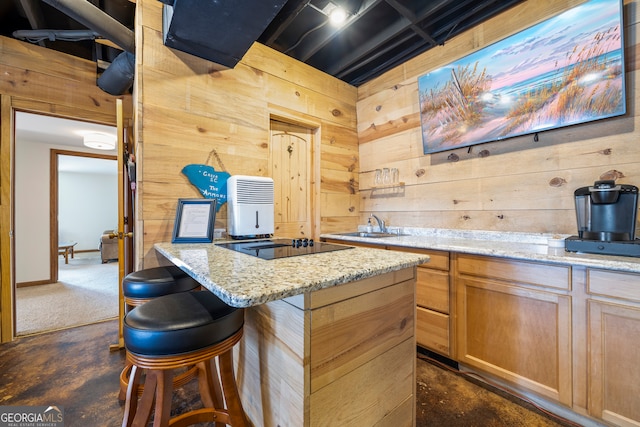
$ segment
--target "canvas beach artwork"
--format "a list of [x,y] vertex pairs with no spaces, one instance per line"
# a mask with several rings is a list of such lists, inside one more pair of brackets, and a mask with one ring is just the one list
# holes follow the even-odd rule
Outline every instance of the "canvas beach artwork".
[[421,123],[424,153],[428,154],[477,144],[625,114],[626,110],[625,99],[622,24],[622,2],[618,0],[590,0],[576,7],[418,78]]

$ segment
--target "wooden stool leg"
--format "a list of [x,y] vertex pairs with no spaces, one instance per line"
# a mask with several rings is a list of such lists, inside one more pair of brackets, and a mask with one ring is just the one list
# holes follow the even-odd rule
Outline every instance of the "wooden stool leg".
[[198,363],[198,382],[199,390],[204,407],[219,408],[223,408],[224,402],[221,390],[220,382],[215,364],[215,358],[210,361],[206,361]]
[[169,426],[171,407],[173,392],[173,385],[172,370],[154,370],[152,375],[157,379],[155,398],[155,409],[153,427],[167,427]]
[[[218,376],[215,358],[211,359],[211,360],[198,363],[199,372],[198,379],[198,383],[201,399],[205,408],[213,408],[216,410],[224,410],[224,399],[221,388],[220,381]],[[226,424],[217,421],[214,425],[216,427],[224,427]]]
[[247,424],[244,411],[241,402],[235,379],[233,364],[232,349],[229,350],[218,356],[220,364],[220,371],[221,381],[228,412],[234,427],[245,427]]
[[147,370],[145,381],[146,386],[138,403],[138,407],[131,427],[147,427],[149,423],[154,406],[155,395],[157,384],[157,379],[156,375],[150,374]]

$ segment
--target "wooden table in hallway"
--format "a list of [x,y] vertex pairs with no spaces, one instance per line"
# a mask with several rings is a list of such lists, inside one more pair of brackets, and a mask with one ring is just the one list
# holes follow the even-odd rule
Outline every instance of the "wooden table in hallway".
[[69,241],[71,242],[60,242],[58,246],[59,255],[63,255],[65,259],[65,264],[68,264],[69,256],[70,254],[72,259],[74,258],[74,246],[78,243],[74,241]]

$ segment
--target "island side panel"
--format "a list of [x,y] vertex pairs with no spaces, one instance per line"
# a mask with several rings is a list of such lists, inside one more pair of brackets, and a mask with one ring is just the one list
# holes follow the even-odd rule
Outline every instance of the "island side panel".
[[411,279],[352,298],[313,310],[311,321],[311,393],[315,392],[360,366],[415,336],[414,307],[409,306],[414,300],[415,280]]
[[343,426],[356,427],[367,426],[410,427],[415,426],[415,365],[416,353],[415,340],[410,339],[403,342],[338,379],[311,395],[311,426]]
[[405,269],[246,309],[245,334],[236,352],[238,381],[245,410],[254,426],[360,426],[364,425],[415,426],[415,267]]
[[309,313],[299,309],[282,300],[278,300],[246,309],[243,339],[234,350],[237,381],[244,409],[252,425],[257,427],[296,426],[308,426],[309,385],[308,376],[308,357],[304,356],[308,348]]
[[[414,270],[410,269],[410,279],[395,283],[377,290],[312,310],[311,341],[311,394],[310,417],[312,426],[413,426],[415,422],[415,365],[416,353],[415,330],[415,281]],[[386,275],[379,278],[395,277]]]

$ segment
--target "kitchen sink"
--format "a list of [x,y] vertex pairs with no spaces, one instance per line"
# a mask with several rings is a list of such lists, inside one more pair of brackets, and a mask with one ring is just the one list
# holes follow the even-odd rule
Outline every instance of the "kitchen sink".
[[406,236],[406,234],[401,234],[382,232],[348,232],[346,233],[335,233],[336,235],[349,236],[367,238],[376,238],[391,237]]

